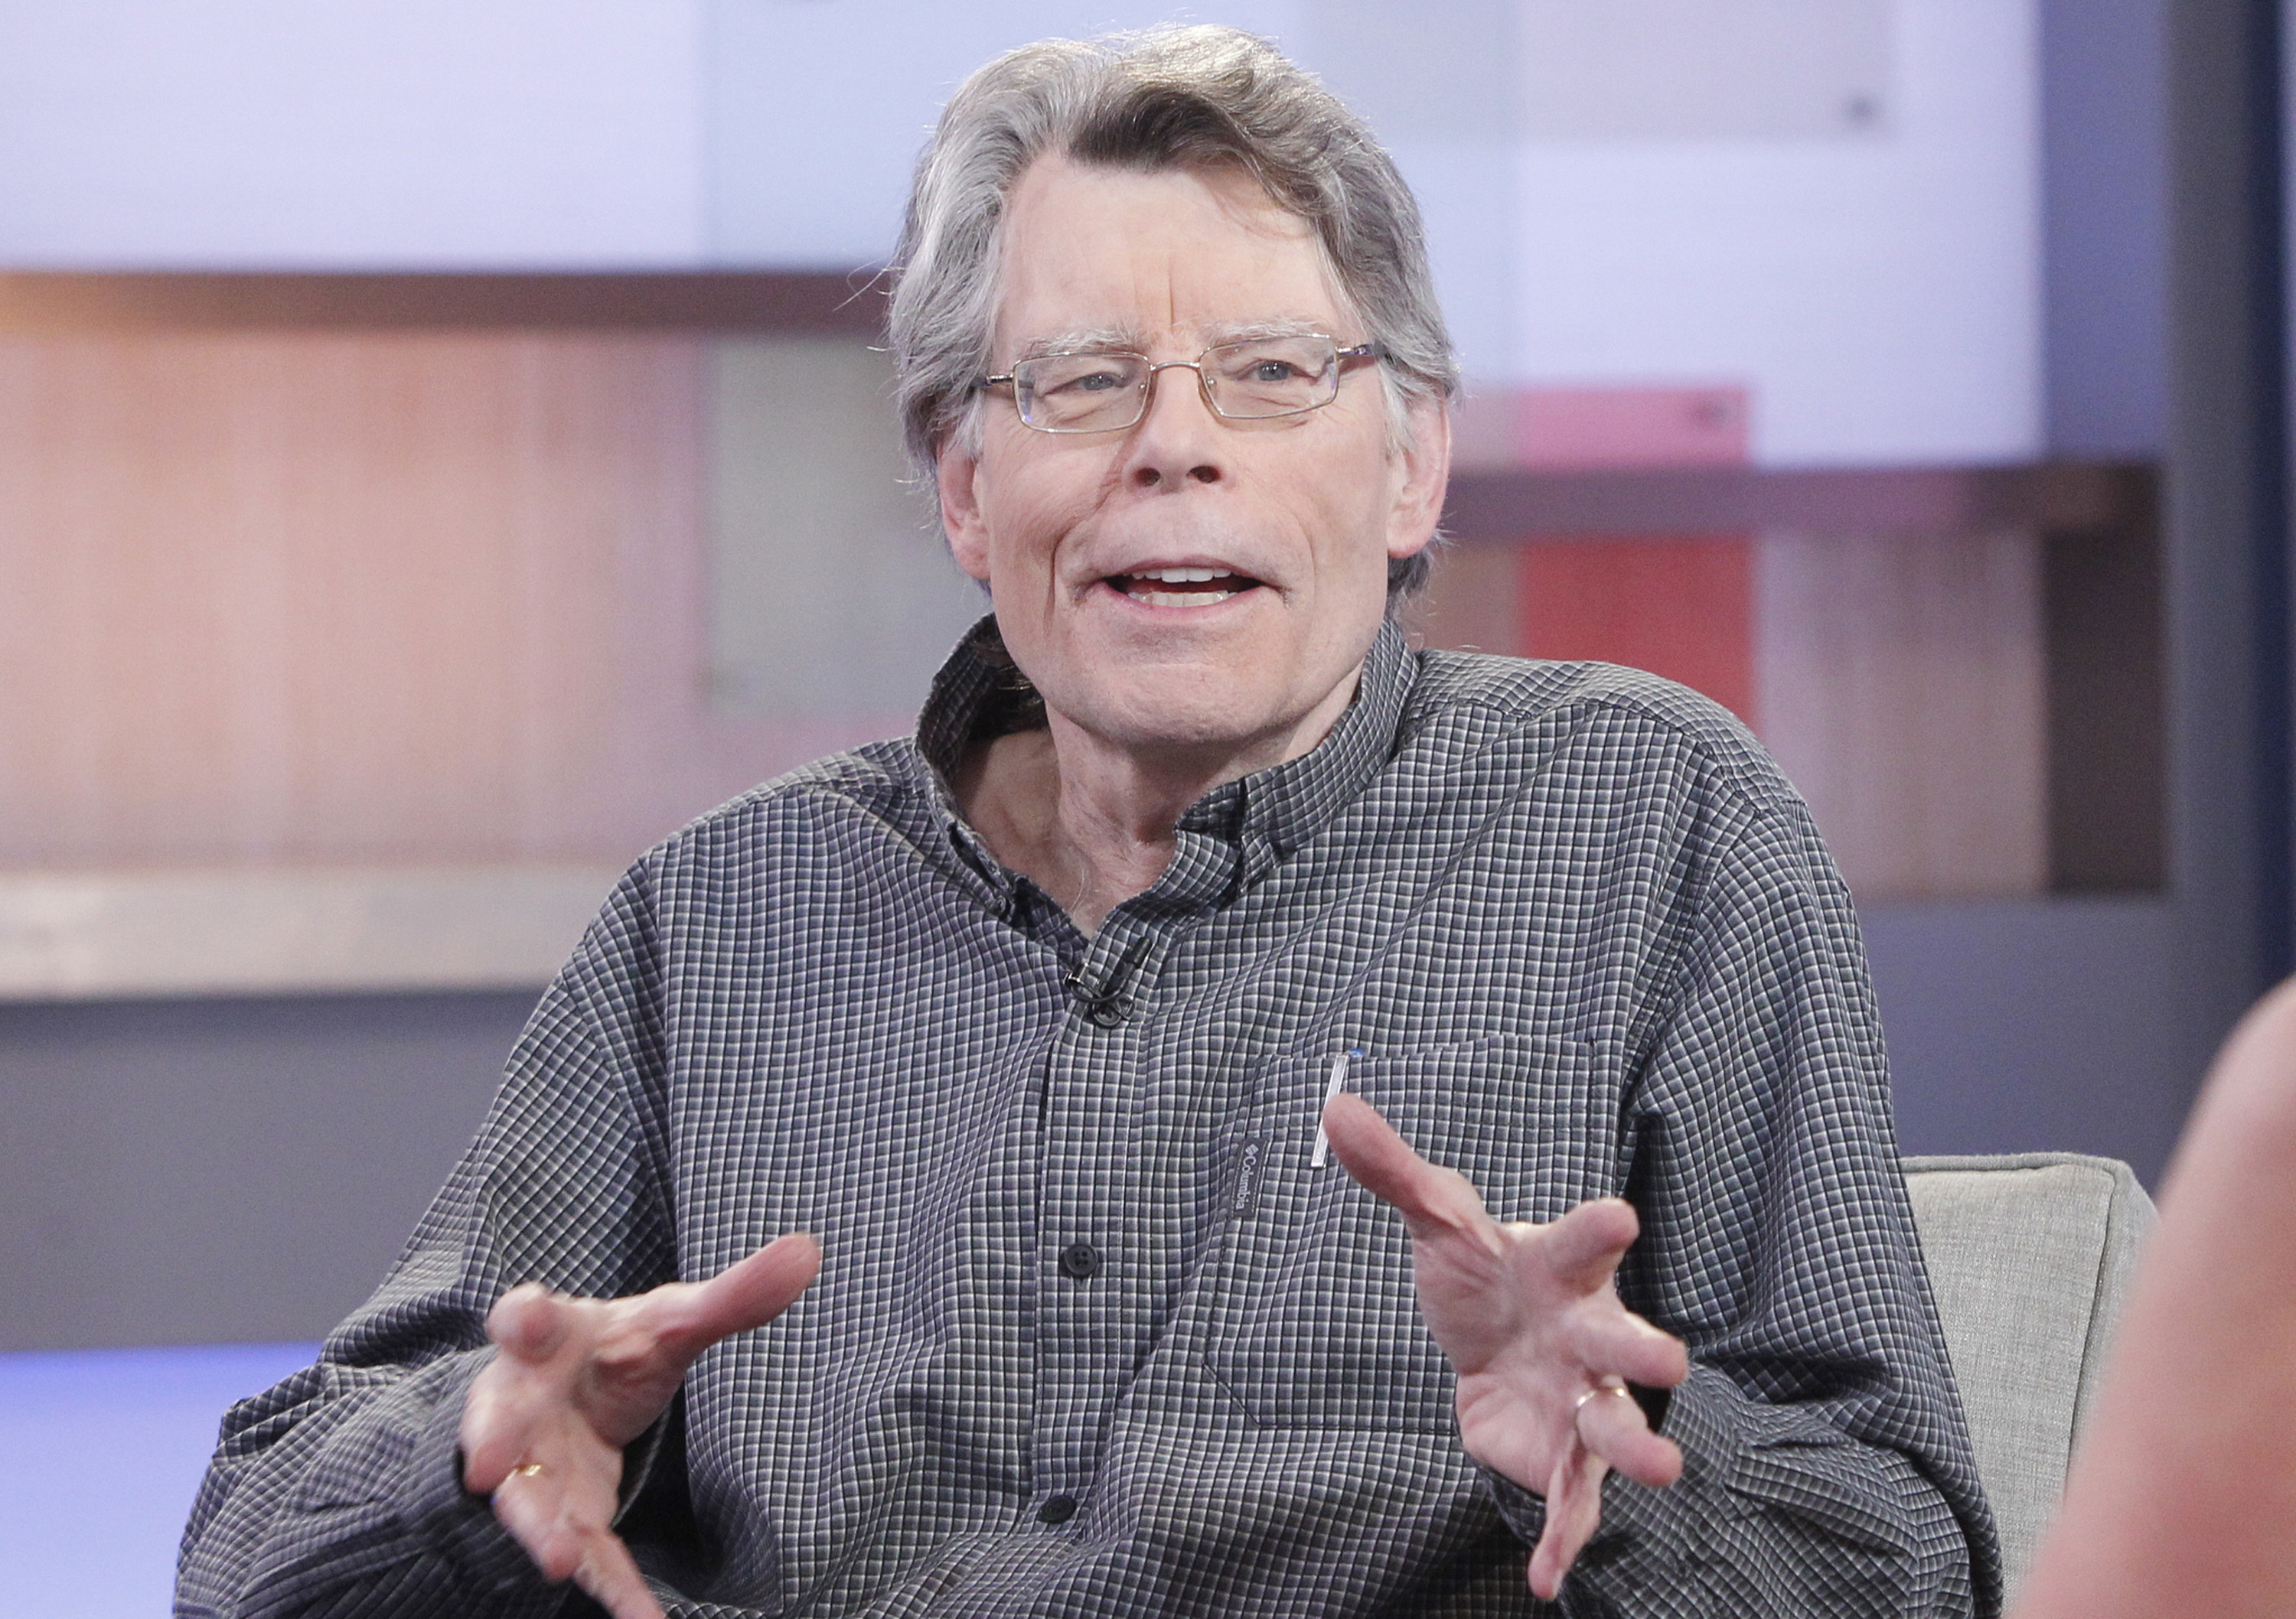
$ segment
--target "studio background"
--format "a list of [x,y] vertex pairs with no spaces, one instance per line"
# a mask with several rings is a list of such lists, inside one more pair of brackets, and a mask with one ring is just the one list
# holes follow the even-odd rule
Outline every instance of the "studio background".
[[[1909,1152],[2096,1151],[2156,1178],[2215,1041],[2287,961],[2291,923],[2279,8],[2246,0],[1252,0],[1226,8],[891,0],[574,0],[0,5],[0,1430],[24,1497],[0,1504],[0,1608],[62,1614],[151,1612],[220,1405],[287,1368],[374,1283],[470,1133],[533,997],[620,867],[694,814],[823,751],[906,729],[928,675],[982,600],[946,559],[895,446],[874,324],[910,163],[949,88],[994,52],[1033,38],[1182,18],[1270,33],[1366,114],[1413,181],[1469,382],[1446,557],[1413,625],[1427,644],[1630,662],[1700,686],[1748,720],[1807,795],[1860,901]],[[100,1431],[176,1456],[130,1500],[87,1441]]]

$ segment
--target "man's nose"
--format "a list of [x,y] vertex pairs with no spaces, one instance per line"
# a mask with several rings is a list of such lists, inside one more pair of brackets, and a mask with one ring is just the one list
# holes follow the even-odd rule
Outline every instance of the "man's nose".
[[1191,484],[1219,484],[1228,476],[1226,462],[1227,429],[1209,406],[1196,366],[1185,362],[1168,362],[1152,367],[1150,397],[1141,421],[1133,429],[1127,446],[1126,484],[1138,490],[1177,489]]

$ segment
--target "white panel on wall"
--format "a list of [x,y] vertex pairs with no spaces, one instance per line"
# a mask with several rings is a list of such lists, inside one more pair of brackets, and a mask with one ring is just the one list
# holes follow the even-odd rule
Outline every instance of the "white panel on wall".
[[767,268],[835,267],[882,263],[893,249],[913,166],[946,100],[965,76],[1004,51],[1045,37],[1078,37],[1168,21],[1218,21],[1270,34],[1283,34],[1298,8],[1295,0],[1243,0],[1210,11],[1175,0],[972,0],[963,4],[918,4],[916,0],[839,0],[834,4],[792,4],[788,0],[709,0],[709,93],[711,124],[712,256],[724,264]]
[[20,268],[488,268],[692,267],[704,257],[701,0],[76,0],[0,8],[0,264]]
[[1726,378],[1747,386],[1755,400],[1753,457],[1770,466],[2018,461],[2041,448],[2036,19],[2033,0],[1899,0],[1895,8],[1896,93],[1882,134],[1857,141],[1553,139],[1523,145],[1518,195],[1520,351],[1494,376],[1488,356],[1470,356],[1490,380],[1516,383],[1654,382]]
[[1438,5],[1399,6],[1391,0],[1306,0],[1300,30],[1283,43],[1316,70],[1388,143],[1425,141],[1483,143],[1498,148],[1513,144],[1522,130],[1525,85],[1521,30],[1524,0],[1447,0]]
[[1890,0],[1521,0],[1523,130],[1535,137],[1617,136],[1660,138],[1838,137],[1871,132],[1887,117],[1890,81]]
[[1516,147],[1482,142],[1413,138],[1390,142],[1390,150],[1420,205],[1436,290],[1454,347],[1473,392],[1502,390],[1518,371],[1527,316],[1521,289],[1523,247],[1516,195],[1521,186]]
[[[1364,0],[1238,0],[1218,17],[1274,36],[1368,113],[1426,200],[1436,271],[1471,377],[1488,385],[1734,382],[1755,399],[1754,458],[1774,466],[2017,460],[2039,448],[2035,0],[1472,0],[1412,12]],[[337,0],[323,6],[282,0],[91,0],[0,10],[0,266],[138,268],[837,267],[882,261],[893,246],[911,164],[943,100],[965,73],[1013,44],[1185,16],[1177,0],[990,0],[958,6],[897,0]],[[1887,73],[1873,128],[1824,139],[1824,110]]]

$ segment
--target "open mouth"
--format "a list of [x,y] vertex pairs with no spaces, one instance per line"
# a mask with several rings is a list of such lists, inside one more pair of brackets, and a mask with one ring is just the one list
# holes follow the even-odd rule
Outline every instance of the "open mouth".
[[1262,586],[1260,580],[1216,568],[1174,567],[1111,576],[1105,582],[1113,589],[1142,605],[1161,608],[1184,608],[1215,604]]

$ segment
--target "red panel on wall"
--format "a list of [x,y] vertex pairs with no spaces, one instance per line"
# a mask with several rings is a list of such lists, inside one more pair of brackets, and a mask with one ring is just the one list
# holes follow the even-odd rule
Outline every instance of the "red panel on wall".
[[[1536,536],[1521,547],[1517,576],[1521,644],[1533,657],[1599,659],[1640,668],[1692,686],[1753,724],[1754,672],[1751,543],[1739,536]],[[1515,454],[1522,465],[1544,468],[1655,468],[1742,463],[1749,452],[1750,400],[1742,387],[1545,388],[1529,390],[1514,399]]]
[[1600,659],[1643,669],[1697,689],[1753,724],[1751,545],[1742,536],[1533,540],[1519,552],[1522,646],[1535,658]]

